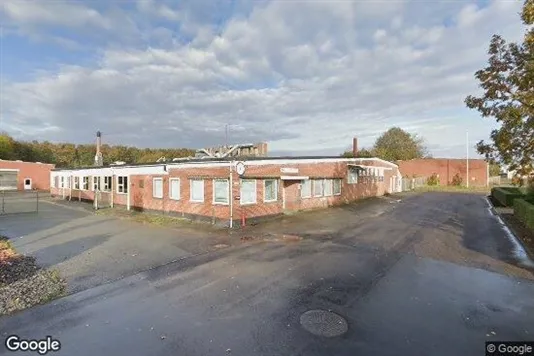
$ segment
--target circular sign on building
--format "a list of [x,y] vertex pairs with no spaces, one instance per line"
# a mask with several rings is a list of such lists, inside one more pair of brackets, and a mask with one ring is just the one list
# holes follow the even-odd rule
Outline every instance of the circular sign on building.
[[242,162],[237,162],[236,165],[236,171],[240,176],[244,174],[246,169],[245,166],[246,165]]

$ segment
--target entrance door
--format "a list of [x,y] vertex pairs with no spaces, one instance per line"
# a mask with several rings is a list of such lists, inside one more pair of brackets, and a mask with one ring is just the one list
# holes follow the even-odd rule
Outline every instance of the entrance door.
[[283,189],[282,191],[283,207],[284,211],[296,211],[300,209],[300,191],[299,189],[301,180],[282,180],[282,185]]
[[24,190],[32,190],[32,179],[30,178],[25,178],[24,181]]

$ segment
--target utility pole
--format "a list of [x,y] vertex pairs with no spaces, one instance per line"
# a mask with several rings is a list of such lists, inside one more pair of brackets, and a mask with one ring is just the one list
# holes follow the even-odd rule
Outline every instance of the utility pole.
[[466,133],[466,187],[469,188],[469,139],[468,130]]

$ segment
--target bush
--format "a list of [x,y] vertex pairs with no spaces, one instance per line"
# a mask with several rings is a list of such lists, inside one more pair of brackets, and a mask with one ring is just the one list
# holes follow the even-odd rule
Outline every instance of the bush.
[[462,184],[462,180],[461,176],[457,173],[453,178],[451,182],[451,185],[456,186],[461,186]]
[[524,199],[514,199],[514,215],[528,228],[534,232],[534,200],[529,201]]
[[431,186],[435,186],[439,185],[439,178],[436,173],[433,173],[427,180],[427,185]]
[[496,187],[491,190],[491,196],[496,200],[503,206],[512,207],[515,199],[520,198],[524,198],[524,190],[514,187]]

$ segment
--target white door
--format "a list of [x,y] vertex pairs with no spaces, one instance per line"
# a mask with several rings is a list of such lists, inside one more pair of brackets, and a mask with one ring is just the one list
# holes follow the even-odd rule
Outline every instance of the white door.
[[24,181],[24,190],[32,190],[32,179],[30,178],[25,178]]

